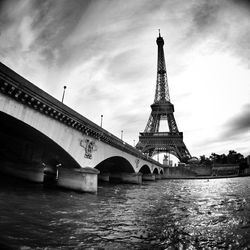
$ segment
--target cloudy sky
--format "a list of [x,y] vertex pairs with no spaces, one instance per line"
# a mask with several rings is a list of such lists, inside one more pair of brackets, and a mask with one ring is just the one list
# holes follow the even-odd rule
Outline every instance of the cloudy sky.
[[151,111],[150,106],[153,102],[156,82],[157,50],[156,40],[159,27],[165,42],[164,48],[166,60],[171,101],[175,107],[175,117],[180,131],[184,132],[184,141],[192,155],[199,156],[204,154],[209,155],[213,152],[226,154],[231,148],[245,155],[250,154],[250,5],[248,1],[236,0],[69,0],[0,0],[0,61],[8,66],[56,98],[61,99],[64,85],[67,86],[64,103],[99,125],[103,114],[103,127],[119,137],[123,129],[123,139],[132,145],[138,140],[139,132],[144,130]]

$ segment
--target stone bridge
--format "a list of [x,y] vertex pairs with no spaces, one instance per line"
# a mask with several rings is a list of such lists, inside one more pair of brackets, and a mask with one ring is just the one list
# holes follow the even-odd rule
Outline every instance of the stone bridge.
[[163,175],[163,166],[159,163],[143,154],[138,150],[89,120],[51,96],[4,65],[0,62],[0,134],[1,138],[0,143],[0,171],[9,174],[36,182],[49,182],[56,179],[57,185],[67,188],[76,190],[93,192],[97,192],[97,180],[126,182],[129,183],[141,183],[142,180],[152,180],[159,178]]

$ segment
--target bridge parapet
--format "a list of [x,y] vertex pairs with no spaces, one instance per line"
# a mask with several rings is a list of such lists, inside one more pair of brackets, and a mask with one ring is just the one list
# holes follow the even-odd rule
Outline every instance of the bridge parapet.
[[88,135],[114,147],[115,147],[136,157],[147,161],[151,163],[160,167],[164,167],[160,163],[145,155],[140,151],[130,145],[94,123],[67,106],[53,97],[30,82],[22,77],[12,70],[0,62],[0,91],[4,94],[29,107],[36,110],[41,113],[69,126],[79,131],[83,134]]

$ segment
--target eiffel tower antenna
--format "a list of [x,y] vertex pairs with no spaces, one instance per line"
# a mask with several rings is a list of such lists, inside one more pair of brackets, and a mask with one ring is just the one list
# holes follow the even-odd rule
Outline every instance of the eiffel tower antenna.
[[[164,41],[159,29],[159,35],[156,41],[158,48],[157,76],[156,83],[156,88],[154,102],[151,106],[152,110],[146,126],[144,132],[140,133],[139,141],[136,147],[144,153],[149,154],[147,155],[152,156],[160,152],[166,152],[170,153],[174,155],[181,161],[187,161],[191,156],[188,150],[183,141],[183,133],[178,130],[177,124],[174,117],[174,105],[170,101],[170,97],[169,93],[168,82],[165,59],[163,45],[164,47]],[[159,132],[160,121],[164,119],[167,121],[169,132]]]

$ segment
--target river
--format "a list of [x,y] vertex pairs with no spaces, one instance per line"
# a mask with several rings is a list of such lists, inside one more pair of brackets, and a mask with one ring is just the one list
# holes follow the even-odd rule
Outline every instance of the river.
[[250,177],[232,178],[206,180],[160,180],[156,182],[148,182],[142,185],[108,184],[99,185],[98,194],[79,193],[60,189],[49,189],[37,184],[18,182],[14,180],[1,180],[0,185],[0,249],[92,249],[198,249],[250,249]]

